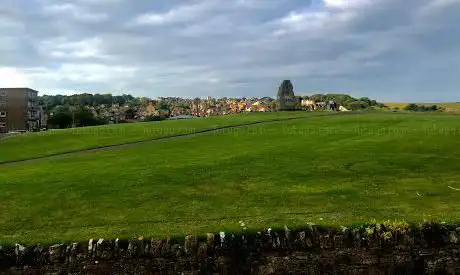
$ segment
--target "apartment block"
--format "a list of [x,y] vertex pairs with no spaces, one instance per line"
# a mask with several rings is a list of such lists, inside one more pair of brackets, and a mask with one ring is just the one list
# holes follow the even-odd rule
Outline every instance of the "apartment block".
[[41,126],[41,115],[40,108],[37,101],[38,91],[28,88],[0,88],[0,133],[5,133],[11,131],[24,130],[29,131],[38,130]]

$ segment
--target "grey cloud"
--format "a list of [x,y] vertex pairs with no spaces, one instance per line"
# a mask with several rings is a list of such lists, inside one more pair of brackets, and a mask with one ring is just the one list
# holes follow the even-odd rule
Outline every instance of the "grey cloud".
[[[428,100],[454,100],[458,80],[450,72],[459,70],[458,58],[460,49],[456,38],[460,32],[456,20],[460,15],[455,3],[448,7],[423,8],[430,4],[430,0],[373,0],[370,5],[351,9],[332,9],[321,6],[318,1],[282,0],[240,0],[230,1],[214,0],[172,1],[84,0],[68,1],[46,0],[0,2],[0,52],[2,57],[0,67],[15,68],[37,89],[47,93],[72,91],[115,92],[129,91],[135,94],[154,97],[167,95],[184,96],[274,96],[279,80],[291,77],[299,92],[336,91],[394,101],[410,98]],[[443,94],[433,93],[427,79],[443,87]],[[20,5],[27,2],[30,8],[24,11]],[[151,19],[136,25],[143,16]],[[0,86],[9,81],[0,77]],[[300,15],[292,20],[285,20],[291,15]]]

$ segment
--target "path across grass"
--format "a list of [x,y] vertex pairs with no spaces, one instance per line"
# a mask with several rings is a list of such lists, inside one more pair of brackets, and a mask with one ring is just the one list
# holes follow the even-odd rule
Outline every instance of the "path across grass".
[[191,134],[214,129],[224,128],[232,126],[245,125],[267,121],[272,121],[302,117],[310,117],[324,114],[317,113],[295,112],[281,112],[279,113],[249,113],[234,115],[194,119],[188,120],[175,120],[156,122],[109,125],[59,130],[51,130],[46,132],[34,133],[30,133],[2,140],[0,140],[0,164],[24,160],[34,159],[66,153],[125,144],[147,141],[170,136],[177,136]]
[[[294,117],[273,119],[261,121],[242,123],[244,124],[231,125],[193,131],[194,132],[167,135],[155,137],[146,140],[140,141],[129,142],[121,144],[101,146],[95,148],[83,149],[72,151],[41,156],[32,157],[25,159],[0,162],[0,165],[14,165],[20,163],[32,162],[50,159],[66,157],[99,152],[103,151],[124,149],[146,144],[151,144],[152,142],[170,140],[181,138],[187,138],[200,135],[213,134],[225,132],[233,132],[241,128],[257,126],[273,123],[284,122],[300,119],[305,119],[305,115],[301,117]],[[332,115],[338,115],[337,113],[331,114],[325,113],[321,115],[309,116],[312,117],[318,117]]]
[[460,188],[460,140],[460,121],[456,115],[364,114],[349,116],[325,116],[258,125],[180,139],[166,140],[125,148],[0,167],[0,243],[76,241],[92,238],[126,238],[160,236],[175,234],[215,232],[221,230],[238,230],[240,219],[251,229],[271,226],[304,225],[308,222],[331,225],[343,225],[367,222],[373,220],[402,219],[414,222],[426,220],[456,222],[460,221],[460,192],[448,187]]

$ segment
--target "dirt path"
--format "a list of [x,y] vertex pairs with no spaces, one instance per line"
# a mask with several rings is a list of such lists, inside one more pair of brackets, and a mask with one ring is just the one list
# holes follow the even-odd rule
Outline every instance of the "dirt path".
[[9,161],[1,162],[0,166],[7,166],[45,160],[61,158],[61,157],[74,156],[97,152],[122,149],[134,147],[140,145],[154,142],[159,141],[172,140],[182,138],[188,138],[208,134],[213,134],[221,132],[230,131],[236,129],[244,128],[249,127],[256,125],[261,125],[280,122],[295,120],[306,119],[327,116],[336,115],[340,113],[328,113],[314,116],[274,119],[265,121],[253,122],[237,125],[228,126],[224,126],[216,128],[201,130],[191,133],[180,134],[171,136],[158,137],[146,140],[126,143],[122,144],[114,145],[110,145],[87,149],[73,151],[69,152],[52,154],[53,155],[42,156],[21,160]]

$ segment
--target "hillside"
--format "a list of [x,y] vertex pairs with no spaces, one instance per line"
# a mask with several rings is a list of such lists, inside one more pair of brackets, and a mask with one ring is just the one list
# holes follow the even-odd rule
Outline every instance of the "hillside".
[[[442,114],[401,114],[381,113],[373,114],[324,116],[257,125],[178,139],[153,141],[128,148],[117,149],[38,160],[32,162],[0,165],[0,242],[44,242],[76,240],[85,240],[89,238],[125,238],[159,236],[173,234],[215,232],[223,229],[240,230],[240,220],[250,229],[272,226],[304,225],[308,222],[332,225],[363,223],[373,220],[402,219],[415,222],[424,220],[459,221],[460,192],[451,188],[460,188],[460,151],[451,149],[459,147],[460,121],[456,115]],[[41,145],[49,147],[59,139],[40,137]],[[14,147],[7,149],[13,152],[20,149],[20,144]]]
[[[417,104],[429,106],[427,105],[436,105],[445,109],[446,112],[460,112],[460,103],[455,103],[451,102],[453,103],[415,103]],[[391,108],[396,108],[403,109],[410,103],[387,103],[383,104]]]

